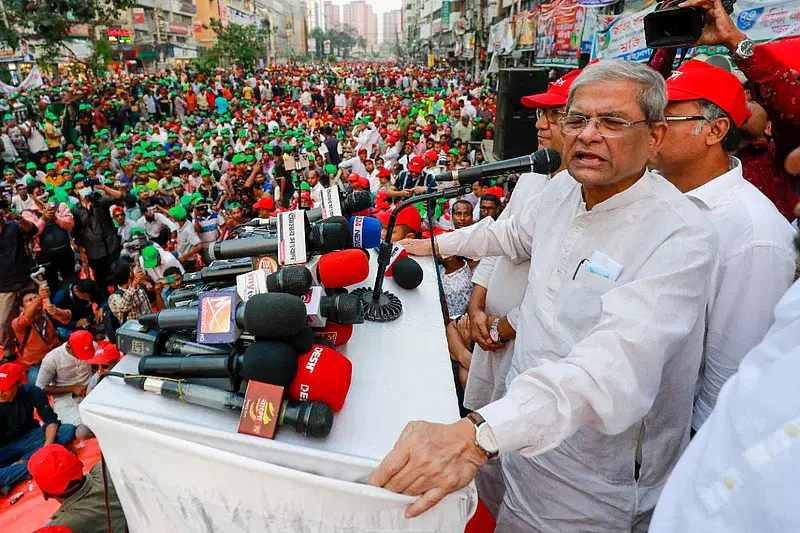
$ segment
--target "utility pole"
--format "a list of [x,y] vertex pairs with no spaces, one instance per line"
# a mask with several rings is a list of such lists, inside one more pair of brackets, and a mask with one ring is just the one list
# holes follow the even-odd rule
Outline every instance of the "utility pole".
[[483,38],[484,18],[484,13],[483,4],[485,0],[475,0],[473,5],[477,4],[475,40],[475,44],[473,52],[473,80],[477,79],[478,73],[480,69],[480,51]]

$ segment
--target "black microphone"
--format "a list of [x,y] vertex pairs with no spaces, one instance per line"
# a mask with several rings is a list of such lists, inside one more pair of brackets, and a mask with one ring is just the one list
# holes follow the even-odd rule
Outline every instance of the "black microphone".
[[[370,193],[366,191],[357,191],[344,195],[340,195],[340,200],[342,215],[347,216],[363,211],[372,207],[372,199]],[[260,227],[267,227],[272,230],[277,230],[277,217],[270,217],[268,218],[255,218],[245,224],[245,226]],[[312,223],[322,220],[322,208],[317,208],[306,211],[307,218]]]
[[355,294],[341,293],[330,296],[322,296],[320,304],[319,315],[334,322],[347,325],[354,324],[360,324],[364,322],[364,316],[363,301],[361,297]]
[[[255,294],[246,302],[238,304],[235,313],[236,323],[255,336],[269,338],[290,336],[299,333],[306,324],[306,308],[302,301],[297,296],[280,293]],[[141,315],[138,320],[141,325],[148,327],[158,327],[162,329],[176,329],[181,330],[196,329],[200,308],[194,307],[179,309],[167,309],[154,313]]]
[[[179,399],[183,402],[221,410],[230,410],[241,411],[244,405],[245,395],[240,394],[202,385],[172,381],[149,377],[136,377],[128,375],[122,375],[126,384],[166,397]],[[281,404],[278,425],[291,427],[304,436],[319,438],[326,437],[331,431],[334,418],[334,413],[331,407],[320,401],[294,402],[285,399]]]
[[252,261],[220,262],[203,268],[199,271],[184,274],[182,280],[183,284],[204,283],[210,283],[218,281],[222,281],[236,278],[236,276],[250,272],[256,268],[257,260],[253,259]]
[[[331,217],[312,226],[311,226],[306,235],[307,255],[323,254],[342,249],[348,249],[353,247],[353,237],[349,225],[343,217]],[[228,259],[274,254],[278,254],[279,241],[277,237],[266,238],[250,237],[212,243],[207,250],[211,260]],[[344,224],[340,221],[344,219]]]
[[550,174],[557,171],[561,164],[561,156],[555,149],[546,148],[537,151],[530,155],[467,168],[439,174],[435,177],[437,182],[457,181],[462,184],[470,184],[483,178],[509,174],[532,172],[543,174]]
[[258,341],[248,346],[243,354],[234,354],[227,356],[186,356],[182,357],[164,356],[145,356],[140,359],[138,367],[139,374],[175,378],[226,378],[252,380],[286,387],[296,377],[298,366],[298,357],[294,349],[283,343],[271,341]]
[[408,290],[413,289],[419,286],[423,280],[424,273],[421,266],[414,260],[409,257],[402,257],[395,262],[393,268],[393,276],[396,283],[401,287]]

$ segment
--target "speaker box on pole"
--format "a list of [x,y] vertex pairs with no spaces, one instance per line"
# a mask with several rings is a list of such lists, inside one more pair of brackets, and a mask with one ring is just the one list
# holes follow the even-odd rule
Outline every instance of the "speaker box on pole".
[[542,93],[548,89],[548,69],[510,68],[499,70],[499,77],[497,107],[497,113],[495,119],[495,137],[493,155],[499,160],[517,157],[529,154],[537,150],[538,146],[536,127],[536,110],[525,106],[520,102],[523,96]]

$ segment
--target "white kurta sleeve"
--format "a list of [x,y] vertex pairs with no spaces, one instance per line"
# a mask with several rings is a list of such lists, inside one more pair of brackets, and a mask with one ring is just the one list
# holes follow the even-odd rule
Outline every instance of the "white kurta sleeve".
[[492,256],[506,256],[513,262],[517,264],[530,259],[536,217],[541,196],[540,195],[527,211],[505,219],[496,221],[488,217],[473,225],[456,231],[440,235],[436,239],[441,255],[445,257],[456,255],[476,259],[480,259]]
[[722,386],[737,371],[741,361],[747,353],[763,339],[773,321],[773,311],[777,303],[792,284],[795,273],[795,257],[784,248],[768,244],[755,244],[727,259],[719,268],[720,277],[716,291],[717,296],[709,315],[709,322],[704,359],[705,366],[692,424],[698,430],[713,409]]
[[607,434],[621,433],[642,418],[651,408],[659,388],[664,364],[680,351],[697,322],[703,320],[709,288],[707,283],[713,266],[713,250],[717,249],[716,235],[708,228],[685,226],[673,234],[655,250],[630,282],[611,289],[602,296],[602,313],[598,323],[584,339],[574,345],[567,356],[556,361],[545,361],[516,377],[510,384],[506,396],[479,410],[496,435],[501,452],[517,450],[526,455],[536,455],[556,447],[583,425],[590,425]]
[[495,256],[491,257],[487,257],[481,260],[473,272],[472,279],[472,283],[487,288],[492,274],[494,270],[498,257]]

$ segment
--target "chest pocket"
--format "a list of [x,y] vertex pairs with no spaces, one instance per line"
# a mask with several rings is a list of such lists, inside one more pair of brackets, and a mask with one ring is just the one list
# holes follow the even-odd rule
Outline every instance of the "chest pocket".
[[561,325],[574,334],[574,339],[579,340],[592,328],[598,324],[602,311],[602,295],[617,286],[615,282],[598,275],[581,270],[575,280],[566,281],[561,291],[559,310],[557,316]]

